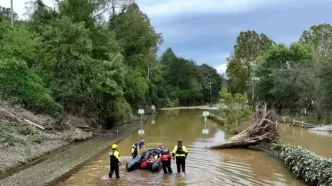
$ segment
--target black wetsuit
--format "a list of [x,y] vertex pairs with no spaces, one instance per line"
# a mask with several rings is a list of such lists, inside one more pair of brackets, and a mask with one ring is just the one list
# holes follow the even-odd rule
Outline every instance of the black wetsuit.
[[120,178],[119,173],[119,164],[120,160],[119,157],[120,155],[118,151],[116,150],[112,150],[112,152],[110,152],[110,169],[109,176],[111,179],[113,174],[115,171],[116,178]]
[[172,153],[174,158],[174,156],[176,157],[177,171],[179,173],[180,173],[182,168],[182,172],[185,172],[185,160],[188,154],[188,152],[186,148],[186,147],[181,144],[179,144],[175,146]]

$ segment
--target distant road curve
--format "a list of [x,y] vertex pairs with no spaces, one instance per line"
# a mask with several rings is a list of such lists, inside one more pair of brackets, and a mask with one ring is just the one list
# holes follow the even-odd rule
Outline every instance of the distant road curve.
[[332,125],[327,125],[329,126],[324,126],[308,129],[311,131],[323,131],[332,132]]
[[215,105],[211,107],[207,105],[202,105],[204,106],[197,106],[181,107],[174,107],[162,108],[159,110],[172,110],[187,109],[194,109],[209,110],[218,110],[220,109],[216,106],[218,105]]

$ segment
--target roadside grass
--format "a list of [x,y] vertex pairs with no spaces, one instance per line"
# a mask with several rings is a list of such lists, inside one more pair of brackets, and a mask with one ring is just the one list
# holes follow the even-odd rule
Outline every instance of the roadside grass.
[[8,175],[15,168],[28,163],[37,158],[71,142],[76,141],[80,141],[85,140],[91,137],[92,135],[77,128],[71,127],[67,130],[60,132],[45,132],[38,129],[32,126],[26,124],[4,121],[6,120],[0,120],[0,175],[2,175],[0,179],[4,176]]
[[112,138],[96,138],[79,143],[75,143],[68,145],[53,152],[43,161],[39,163],[14,174],[1,180],[0,181],[0,185],[6,186],[7,185],[12,185],[21,186],[32,185],[36,186],[43,185],[51,185],[57,181],[63,179],[67,175],[73,170],[75,170],[79,167],[85,162],[94,156],[102,152],[108,148],[110,144],[121,140],[139,127],[137,123],[121,126],[118,138],[115,133]]

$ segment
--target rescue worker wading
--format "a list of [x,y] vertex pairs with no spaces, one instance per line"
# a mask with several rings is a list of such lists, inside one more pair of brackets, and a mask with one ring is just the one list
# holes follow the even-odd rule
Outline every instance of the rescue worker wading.
[[188,154],[188,152],[185,146],[182,145],[182,141],[181,139],[178,140],[178,144],[174,146],[174,148],[172,152],[173,156],[173,160],[175,155],[176,160],[177,170],[178,174],[179,173],[181,172],[180,170],[182,167],[182,173],[183,171],[185,174],[185,160]]
[[132,155],[133,159],[139,154],[139,150],[143,148],[143,150],[145,149],[144,144],[144,140],[142,137],[141,140],[137,142],[132,145]]
[[119,151],[117,149],[117,145],[115,144],[112,145],[112,150],[109,155],[110,155],[110,169],[109,176],[111,179],[113,174],[115,171],[116,178],[120,178],[119,175],[119,165],[121,165],[120,156]]
[[173,173],[171,166],[171,161],[172,155],[170,151],[169,150],[169,149],[164,148],[161,146],[160,145],[161,152],[161,156],[160,154],[162,161],[162,163],[164,174],[168,174],[169,172],[169,174]]

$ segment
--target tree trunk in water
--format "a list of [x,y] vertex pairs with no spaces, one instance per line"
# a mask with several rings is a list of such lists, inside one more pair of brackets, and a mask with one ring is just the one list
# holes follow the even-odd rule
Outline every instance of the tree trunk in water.
[[267,110],[265,105],[262,107],[256,106],[256,109],[254,113],[253,120],[250,126],[246,129],[240,133],[232,137],[225,142],[215,145],[208,147],[211,149],[234,148],[241,147],[247,147],[250,145],[254,145],[262,142],[271,143],[275,142],[279,140],[279,136],[277,131],[276,120],[276,116],[274,110]]

